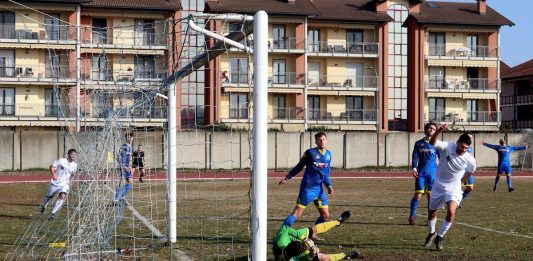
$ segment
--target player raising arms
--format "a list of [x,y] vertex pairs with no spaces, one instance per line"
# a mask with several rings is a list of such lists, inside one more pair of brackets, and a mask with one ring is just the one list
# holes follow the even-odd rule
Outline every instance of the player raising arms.
[[48,191],[40,207],[40,213],[43,214],[49,201],[57,194],[59,194],[51,212],[50,219],[52,220],[56,218],[56,214],[63,204],[70,189],[72,175],[74,175],[78,170],[76,160],[77,153],[75,149],[70,149],[67,153],[67,158],[61,158],[53,162],[53,163],[49,168],[52,178],[49,184]]
[[438,152],[429,142],[429,140],[436,130],[437,126],[434,122],[425,123],[424,129],[425,137],[419,140],[415,143],[412,155],[412,159],[413,175],[415,179],[415,192],[410,204],[409,225],[415,225],[415,217],[419,202],[423,193],[427,194],[428,203],[429,202],[437,165],[436,160],[438,156]]
[[[434,242],[438,250],[442,250],[443,246],[442,242],[444,236],[451,226],[455,218],[457,206],[460,204],[462,197],[462,184],[476,169],[476,162],[473,156],[467,152],[472,142],[471,137],[467,134],[462,134],[456,142],[447,142],[439,141],[438,137],[443,131],[447,129],[447,124],[440,126],[430,139],[430,143],[441,152],[439,163],[437,167],[436,176],[428,208],[428,227],[429,233],[425,242],[425,247],[431,247],[432,243]],[[437,211],[446,204],[447,206],[447,214],[445,219],[442,224],[438,233],[434,232],[437,220]]]
[[295,208],[291,214],[286,218],[283,224],[290,227],[302,214],[307,205],[313,202],[317,208],[320,215],[316,221],[317,224],[324,222],[328,219],[329,215],[327,198],[323,190],[322,183],[328,188],[328,194],[333,195],[333,189],[330,177],[330,165],[332,157],[330,151],[326,149],[327,141],[326,133],[320,132],[315,135],[315,142],[317,147],[306,150],[299,162],[287,175],[284,179],[279,182],[279,185],[285,184],[289,180],[299,173],[305,167],[304,175],[300,185],[300,189]]
[[499,144],[501,145],[495,145],[486,143],[482,141],[482,144],[487,147],[496,150],[498,154],[498,168],[494,186],[493,191],[495,191],[499,182],[501,174],[505,172],[507,179],[508,192],[512,192],[514,189],[512,186],[511,176],[512,174],[512,169],[510,161],[510,155],[513,151],[529,149],[529,145],[525,143],[525,146],[511,146],[507,145],[503,139],[500,139]]

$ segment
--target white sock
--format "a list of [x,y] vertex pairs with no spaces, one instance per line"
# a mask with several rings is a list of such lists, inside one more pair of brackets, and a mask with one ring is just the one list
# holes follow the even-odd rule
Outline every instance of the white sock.
[[53,208],[53,209],[51,213],[54,214],[60,209],[64,201],[65,200],[59,199],[57,199]]
[[433,219],[428,220],[428,226],[429,232],[430,234],[435,233],[435,229],[437,220],[437,218]]
[[441,226],[439,231],[438,236],[443,237],[449,229],[451,227],[452,223],[450,223],[446,220],[444,220]]

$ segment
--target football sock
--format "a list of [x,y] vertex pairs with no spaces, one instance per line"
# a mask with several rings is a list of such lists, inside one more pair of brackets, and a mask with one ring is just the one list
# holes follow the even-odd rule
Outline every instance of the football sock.
[[292,226],[297,219],[297,217],[293,214],[291,214],[284,220],[283,225],[290,226]]
[[433,219],[428,220],[428,229],[430,234],[435,233],[435,228],[437,220],[437,218]]
[[117,201],[122,197],[124,188],[120,187],[119,187],[116,189],[115,198],[114,197],[115,201]]
[[318,234],[326,232],[330,229],[339,225],[340,225],[340,222],[336,220],[334,221],[325,222],[318,224],[316,224],[317,232]]
[[512,181],[510,176],[507,176],[507,184],[508,188],[512,188]]
[[132,187],[133,186],[129,183],[127,183],[126,185],[125,183],[124,190],[124,195],[123,193],[122,197],[125,198]]
[[467,190],[464,190],[463,193],[463,201],[467,196],[468,198],[469,192]]
[[438,236],[443,237],[444,237],[444,236],[451,226],[453,224],[449,222],[445,219],[442,224],[438,233]]
[[320,216],[316,219],[315,224],[318,224],[326,222],[326,220],[321,216]]
[[496,189],[496,188],[498,184],[500,179],[500,175],[497,175],[495,179],[494,189]]
[[415,198],[412,198],[410,205],[410,213],[409,217],[414,217],[416,213],[416,212],[419,202],[420,201]]
[[326,255],[328,256],[330,261],[336,261],[341,260],[346,257],[346,254],[342,253],[338,253],[340,254],[330,254]]
[[55,213],[60,209],[64,202],[65,201],[61,199],[57,199],[54,205],[53,209],[51,213],[53,214]]

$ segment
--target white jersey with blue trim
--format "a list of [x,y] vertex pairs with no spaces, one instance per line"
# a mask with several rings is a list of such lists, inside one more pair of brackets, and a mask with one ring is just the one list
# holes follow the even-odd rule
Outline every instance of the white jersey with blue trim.
[[51,183],[55,185],[68,185],[71,177],[76,171],[77,173],[77,163],[75,162],[70,162],[65,158],[61,158],[57,160],[51,165],[56,169],[57,180],[53,180],[53,178],[51,179]]
[[434,147],[442,151],[436,173],[436,179],[433,185],[432,192],[433,195],[440,195],[447,192],[456,193],[462,193],[461,180],[466,171],[474,173],[476,169],[476,162],[474,157],[470,153],[466,152],[459,156],[456,151],[457,145],[455,142],[449,142],[437,141]]

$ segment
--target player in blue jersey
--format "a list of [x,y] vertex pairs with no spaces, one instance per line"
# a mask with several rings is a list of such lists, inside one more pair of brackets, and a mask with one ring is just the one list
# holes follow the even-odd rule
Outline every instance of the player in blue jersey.
[[[131,134],[126,134],[126,143],[122,144],[119,150],[119,158],[118,158],[120,165],[120,170],[121,174],[119,184],[116,190],[114,200],[116,205],[120,199],[125,203],[124,199],[125,199],[129,191],[132,187],[132,175],[133,171],[132,162],[132,155],[133,151],[132,147],[133,135]],[[122,188],[122,184],[123,178],[126,182]]]
[[494,186],[493,191],[495,191],[497,187],[501,174],[505,173],[507,178],[508,192],[512,192],[514,190],[511,179],[512,171],[510,160],[510,155],[513,151],[529,149],[529,145],[525,143],[525,146],[511,146],[507,145],[503,139],[500,139],[499,144],[501,145],[495,145],[486,143],[482,141],[482,144],[485,146],[495,150],[498,154],[498,168]]
[[428,201],[429,202],[431,190],[435,176],[436,167],[437,165],[436,160],[438,156],[438,152],[429,142],[429,140],[436,130],[437,126],[434,122],[425,123],[424,129],[425,137],[419,140],[415,143],[412,155],[412,160],[413,176],[415,179],[415,192],[410,204],[409,225],[415,225],[415,217],[419,202],[423,193],[426,193]]
[[329,217],[328,203],[326,195],[323,189],[323,183],[327,188],[328,194],[333,195],[333,189],[330,177],[330,166],[332,158],[331,152],[326,149],[327,141],[326,133],[320,132],[315,135],[315,142],[317,147],[306,150],[304,154],[297,165],[288,173],[284,179],[279,182],[279,185],[285,184],[289,180],[295,176],[305,167],[305,171],[300,185],[300,189],[294,210],[285,220],[283,224],[290,227],[302,214],[307,205],[313,202],[317,208],[320,215],[314,224],[324,223]]

